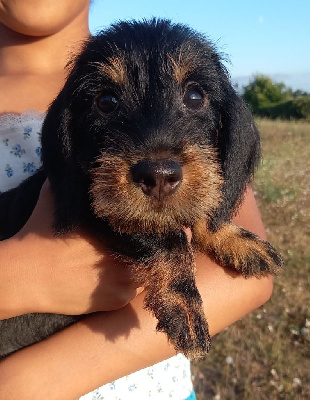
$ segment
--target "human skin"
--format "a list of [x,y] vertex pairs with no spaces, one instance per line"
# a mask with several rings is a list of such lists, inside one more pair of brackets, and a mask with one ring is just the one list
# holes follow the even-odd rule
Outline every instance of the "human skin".
[[0,0],[0,82],[1,92],[7,94],[0,99],[0,114],[11,112],[20,113],[26,110],[34,109],[44,112],[60,90],[65,80],[66,75],[64,71],[65,66],[73,55],[78,52],[81,44],[90,34],[88,24],[89,0],[64,0],[57,2],[50,0]]
[[[55,335],[44,341],[16,353],[0,362],[0,399],[40,399],[44,396],[50,399],[74,399],[103,384],[174,355],[174,350],[169,344],[164,334],[155,332],[156,320],[151,314],[143,309],[143,292],[126,306],[118,310],[109,312],[99,312]],[[272,291],[272,281],[268,278],[259,279],[254,278],[246,279],[215,264],[203,255],[196,254],[197,271],[196,280],[203,299],[205,312],[209,323],[211,337],[238,319],[267,301]],[[235,222],[264,237],[263,228],[259,229],[257,210],[252,192],[249,190]],[[47,279],[52,279],[51,274],[46,272]]]
[[[155,332],[156,320],[151,314],[143,309],[143,293],[131,279],[130,274],[124,266],[115,262],[96,239],[81,231],[55,239],[50,227],[53,213],[53,201],[48,184],[46,182],[34,213],[23,229],[11,239],[0,243],[0,319],[7,318],[27,312],[83,313],[92,311],[97,313],[42,342],[21,351],[0,362],[0,400],[5,399],[74,399],[103,384],[172,356],[174,352],[164,334]],[[29,109],[34,109],[44,112],[61,87],[65,79],[64,67],[71,53],[78,51],[80,43],[88,34],[88,1],[78,0],[74,8],[67,8],[68,0],[57,2],[46,0],[2,0],[0,4],[0,89],[7,94],[0,97],[0,114],[10,112],[19,113]],[[268,300],[272,291],[271,277],[246,279],[215,264],[205,256],[196,254],[197,284],[202,296],[211,334],[215,334]],[[236,223],[265,238],[265,232],[252,191],[249,189],[235,219]],[[26,4],[31,7],[31,13],[22,7]]]

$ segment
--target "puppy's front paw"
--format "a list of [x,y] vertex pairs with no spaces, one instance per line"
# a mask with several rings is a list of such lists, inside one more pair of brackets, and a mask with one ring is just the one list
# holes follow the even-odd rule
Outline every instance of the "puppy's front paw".
[[158,319],[159,321],[156,328],[159,331],[166,333],[170,342],[174,346],[175,350],[182,353],[191,360],[197,360],[202,358],[209,352],[211,344],[211,339],[209,334],[208,325],[203,312],[201,305],[195,304],[187,304],[179,298],[179,300],[170,302],[166,299],[160,307],[158,300],[156,310],[152,310]]
[[238,234],[240,236],[242,243],[240,243],[240,250],[238,253],[237,258],[233,253],[233,265],[236,265],[236,269],[241,271],[242,275],[246,277],[254,276],[259,277],[269,274],[276,274],[280,272],[283,264],[282,258],[275,248],[268,242],[261,239],[256,235],[239,227],[240,231]]
[[226,224],[222,226],[215,232],[210,232],[206,229],[206,225],[201,224],[194,227],[194,240],[199,250],[206,253],[218,263],[225,267],[241,272],[243,276],[248,277],[252,276],[261,277],[270,273],[277,274],[280,270],[283,263],[280,255],[270,243],[261,239],[256,235],[245,230],[233,224]]

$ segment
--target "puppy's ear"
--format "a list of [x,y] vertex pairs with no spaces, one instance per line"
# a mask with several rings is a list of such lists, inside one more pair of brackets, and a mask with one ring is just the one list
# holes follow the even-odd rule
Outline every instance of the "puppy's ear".
[[55,202],[55,208],[54,229],[57,234],[61,234],[75,229],[79,224],[82,211],[82,194],[83,180],[80,173],[75,159],[72,136],[72,116],[70,110],[70,103],[69,92],[66,85],[50,107],[43,125],[42,134],[42,160],[44,169],[51,183],[53,193]]
[[255,169],[259,163],[260,159],[260,142],[259,133],[257,129],[252,115],[241,98],[231,89],[228,101],[221,111],[221,119],[218,134],[218,147],[219,155],[222,164],[224,181],[223,194],[223,200],[214,220],[214,224],[213,228],[215,229],[223,222],[230,220],[237,211],[238,207],[241,203],[246,186],[252,179]]

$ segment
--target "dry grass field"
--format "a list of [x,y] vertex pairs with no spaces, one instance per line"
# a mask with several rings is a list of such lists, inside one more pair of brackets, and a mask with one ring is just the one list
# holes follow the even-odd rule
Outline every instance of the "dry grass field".
[[262,136],[263,162],[255,178],[254,188],[270,241],[279,249],[283,256],[285,263],[283,274],[275,278],[274,292],[271,300],[262,307],[242,319],[214,338],[212,351],[204,360],[192,366],[194,384],[198,400],[274,400],[278,399],[293,400],[301,400],[310,399],[310,179],[310,123],[277,121],[266,120],[262,119],[257,121]]

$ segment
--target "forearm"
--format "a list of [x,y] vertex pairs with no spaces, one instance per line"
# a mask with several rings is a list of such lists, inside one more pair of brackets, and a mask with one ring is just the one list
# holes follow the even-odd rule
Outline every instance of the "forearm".
[[[155,322],[141,307],[142,298],[137,298],[131,305],[114,312],[95,314],[83,322],[76,324],[44,341],[11,356],[0,363],[0,399],[17,399],[21,398],[34,400],[43,398],[62,400],[75,399],[81,395],[103,384],[141,368],[157,361],[156,357],[149,355],[154,350],[153,345],[159,349],[164,340],[160,341],[156,344],[158,336],[153,334]],[[168,358],[171,353],[169,351],[162,356]]]
[[[12,240],[9,240],[0,242],[0,298],[0,319],[10,318],[30,311],[33,293],[34,280],[36,279],[35,266],[31,269],[26,268],[27,259],[25,255],[27,248]],[[25,253],[21,250],[24,249]]]
[[[175,352],[168,343],[165,334],[155,333],[156,319],[142,308],[143,296],[139,295],[128,307],[113,312],[96,314],[48,339],[11,356],[0,363],[0,399],[40,399],[44,396],[50,399],[64,400],[73,399],[101,385],[172,356]],[[239,275],[233,276],[211,262],[203,256],[197,256],[197,283],[203,298],[205,310],[212,336],[266,301],[271,294],[272,284],[268,277],[258,280],[254,278],[246,280]]]
[[[0,291],[1,295],[0,310],[0,319],[9,318],[26,313],[37,312],[57,312],[57,288],[63,289],[67,279],[66,275],[67,267],[74,262],[77,254],[70,250],[68,243],[71,239],[63,240],[54,238],[35,233],[29,233],[25,234],[19,233],[13,238],[0,242]],[[53,309],[53,299],[55,302],[56,309]],[[77,246],[73,249],[77,251]],[[54,266],[59,265],[58,269]]]
[[[73,399],[93,389],[113,380],[172,356],[175,352],[168,343],[165,334],[155,333],[156,319],[148,312],[143,309],[143,294],[135,298],[128,306],[117,311],[96,314],[44,341],[21,351],[0,362],[0,400],[9,398],[12,400],[21,398],[34,400],[44,398],[63,400]],[[197,254],[196,258],[197,266],[197,284],[203,299],[204,307],[212,336],[268,300],[272,291],[272,281],[270,277],[244,279],[241,275],[228,271],[210,261],[207,257]],[[265,238],[265,231],[258,212],[253,194],[249,191],[238,216],[235,218],[235,222]]]
[[83,314],[103,310],[113,310],[125,306],[139,291],[137,283],[132,280],[131,273],[126,265],[116,264],[114,258],[107,253],[99,241],[83,232],[77,232],[56,238],[51,230],[32,232],[31,228],[20,232],[14,237],[0,243],[0,320],[31,312],[70,314]]

